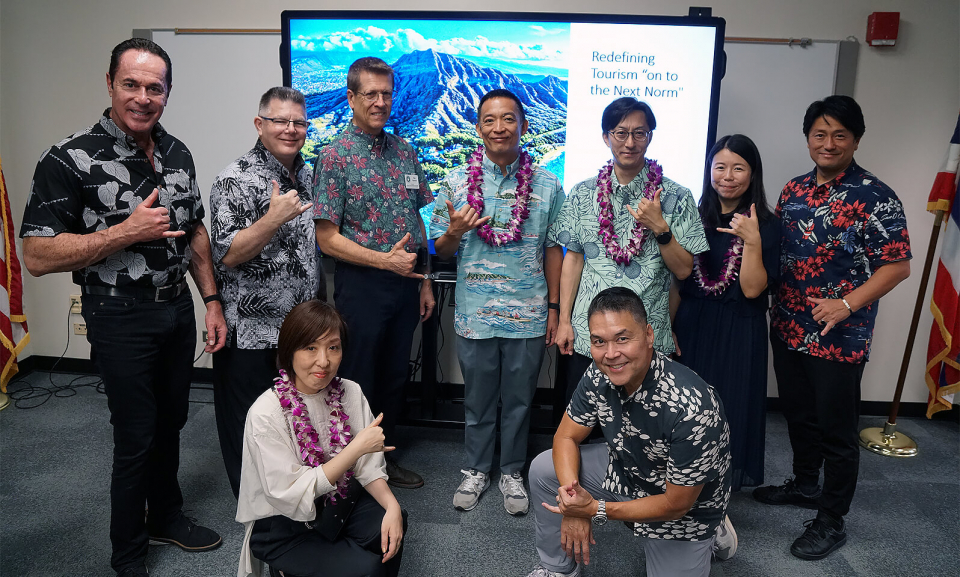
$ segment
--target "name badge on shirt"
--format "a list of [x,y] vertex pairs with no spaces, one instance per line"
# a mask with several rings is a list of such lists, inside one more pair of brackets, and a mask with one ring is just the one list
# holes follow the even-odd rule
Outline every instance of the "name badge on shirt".
[[405,188],[410,189],[419,189],[419,179],[417,174],[404,174],[405,184]]

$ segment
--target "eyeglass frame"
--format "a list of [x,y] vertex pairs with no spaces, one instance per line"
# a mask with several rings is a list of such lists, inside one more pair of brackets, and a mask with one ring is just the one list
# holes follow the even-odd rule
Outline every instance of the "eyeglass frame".
[[285,130],[292,124],[297,131],[301,130],[306,131],[310,124],[305,120],[284,119],[275,117],[267,117],[260,115],[257,116],[263,120],[270,121],[275,127],[280,128],[280,122],[284,123],[282,130]]
[[362,97],[365,102],[370,103],[374,103],[378,101],[381,96],[386,104],[392,102],[394,91],[374,91],[372,90],[367,92],[357,92],[353,94]]
[[[618,142],[623,143],[627,142],[628,137],[632,136],[635,142],[641,143],[648,141],[652,134],[652,130],[643,130],[639,129],[628,131],[623,129],[623,138],[617,135],[617,130],[611,130],[606,133],[610,135]],[[642,137],[638,136],[638,133],[642,133]]]

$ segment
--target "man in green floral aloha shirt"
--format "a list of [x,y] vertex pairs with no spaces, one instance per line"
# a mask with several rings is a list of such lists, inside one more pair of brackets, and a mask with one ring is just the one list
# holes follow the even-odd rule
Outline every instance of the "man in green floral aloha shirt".
[[602,115],[602,138],[611,151],[612,159],[599,175],[575,185],[567,198],[556,226],[551,228],[549,240],[567,248],[562,270],[559,328],[556,341],[562,353],[574,356],[566,362],[567,383],[566,402],[591,361],[587,311],[590,302],[603,289],[618,286],[628,287],[641,297],[656,335],[654,349],[665,354],[674,353],[669,308],[669,289],[673,276],[683,280],[692,272],[693,255],[709,250],[695,201],[690,190],[663,176],[659,164],[644,158],[657,122],[648,104],[626,96],[607,106]]

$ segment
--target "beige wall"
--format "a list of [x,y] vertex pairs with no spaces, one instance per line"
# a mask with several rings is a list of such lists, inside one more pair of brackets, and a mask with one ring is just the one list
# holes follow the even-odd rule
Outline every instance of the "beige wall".
[[[866,368],[863,399],[886,401],[892,398],[933,219],[924,210],[929,189],[943,156],[960,106],[960,4],[955,0],[878,1],[874,0],[715,0],[714,14],[727,20],[727,36],[792,37],[839,40],[852,35],[863,43],[867,17],[873,10],[901,12],[899,45],[885,50],[861,46],[855,95],[865,111],[868,129],[856,158],[898,192],[906,207],[915,256],[913,275],[882,302],[871,363]],[[104,77],[110,49],[135,28],[206,27],[279,27],[279,12],[284,9],[319,9],[343,6],[341,2],[289,0],[171,0],[148,2],[133,0],[4,0],[0,8],[0,150],[15,220],[19,223],[36,160],[42,150],[78,129],[93,123],[108,103]],[[77,290],[66,273],[38,279],[25,278],[26,305],[32,341],[25,354],[58,356],[65,345],[67,296]],[[927,393],[922,378],[930,314],[924,313],[903,400],[924,402]],[[683,15],[687,6],[667,1],[596,0],[596,11]],[[528,0],[522,9],[536,11],[583,12],[581,0]],[[189,104],[209,109],[211,131],[216,129],[218,99],[230,98],[229,86],[211,87],[209,101]],[[412,0],[406,7],[427,10],[457,9],[457,3],[434,0]],[[73,336],[66,356],[83,359],[89,353],[84,338]],[[391,9],[398,5],[391,0],[370,0],[351,4],[350,9]],[[519,5],[509,0],[493,0],[481,6],[491,10],[513,10]],[[473,11],[481,5],[463,2],[462,8]],[[177,104],[176,82],[170,103]]]

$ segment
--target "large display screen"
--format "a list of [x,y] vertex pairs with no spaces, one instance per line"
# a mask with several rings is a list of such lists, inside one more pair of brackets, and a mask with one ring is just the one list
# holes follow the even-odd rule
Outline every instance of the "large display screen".
[[[522,100],[530,126],[521,143],[537,162],[558,176],[567,191],[578,182],[595,176],[612,154],[602,140],[601,113],[616,97],[633,96],[649,104],[658,122],[645,155],[663,165],[664,175],[687,187],[699,198],[704,176],[704,157],[715,138],[722,60],[723,18],[511,13],[287,11],[282,14],[281,62],[285,84],[304,92],[310,126],[303,153],[308,162],[353,118],[346,97],[346,76],[350,64],[363,56],[377,56],[395,68],[395,84],[391,118],[386,129],[405,138],[415,146],[430,186],[435,190],[448,171],[463,164],[481,140],[475,129],[477,104],[482,95],[495,88],[508,88]],[[432,205],[422,211],[428,224]]]

